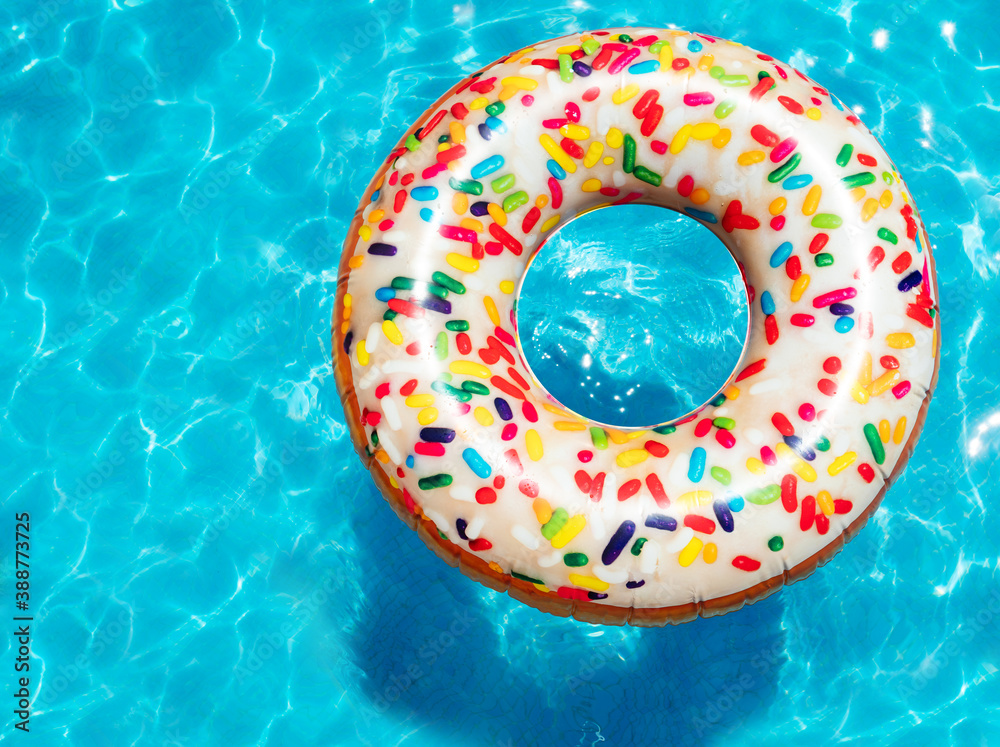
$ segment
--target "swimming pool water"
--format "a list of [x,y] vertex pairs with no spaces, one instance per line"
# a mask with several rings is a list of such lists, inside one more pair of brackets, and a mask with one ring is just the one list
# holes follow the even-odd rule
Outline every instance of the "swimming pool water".
[[[248,0],[7,0],[0,9],[0,402],[0,485],[4,490],[4,610],[13,610],[13,515],[31,513],[33,745],[453,745],[742,744],[988,745],[1000,741],[1000,594],[995,465],[1000,448],[996,319],[1000,317],[1000,104],[1000,23],[991,2],[749,0],[626,4],[474,2],[277,3]],[[869,526],[817,575],[738,613],[664,630],[604,629],[550,617],[476,585],[439,561],[389,510],[352,452],[333,383],[329,332],[340,243],[368,179],[404,129],[454,81],[516,47],[577,30],[623,25],[675,26],[736,39],[802,68],[856,110],[885,144],[913,192],[936,248],[944,329],[940,378],[920,446]],[[3,690],[13,696],[16,641],[4,624]],[[7,697],[1,739],[14,741],[12,697]]]

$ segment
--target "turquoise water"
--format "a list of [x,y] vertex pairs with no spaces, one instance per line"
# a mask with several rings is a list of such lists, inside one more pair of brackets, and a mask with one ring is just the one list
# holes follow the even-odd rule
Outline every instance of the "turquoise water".
[[[630,3],[614,12],[586,4],[385,2],[368,5],[154,0],[7,0],[0,11],[0,362],[0,484],[4,489],[4,610],[13,611],[13,515],[31,514],[32,744],[59,745],[450,745],[743,744],[987,745],[1000,735],[1000,585],[994,503],[1000,420],[996,404],[997,319],[1000,314],[1000,106],[1000,24],[989,2],[770,2]],[[368,179],[404,129],[452,82],[513,48],[575,30],[629,24],[674,25],[737,39],[799,66],[857,110],[882,139],[910,184],[937,250],[944,331],[940,379],[920,446],[870,526],[818,575],[739,613],[664,630],[603,629],[550,617],[478,586],[443,564],[394,516],[352,454],[330,368],[330,325],[339,245]],[[3,649],[4,693],[14,694],[15,643],[7,623]],[[14,741],[12,703],[7,697],[1,739]]]

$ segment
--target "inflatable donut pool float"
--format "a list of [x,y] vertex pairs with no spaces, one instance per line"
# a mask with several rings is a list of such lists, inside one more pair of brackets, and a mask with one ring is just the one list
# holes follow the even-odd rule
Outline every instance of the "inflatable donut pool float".
[[[355,446],[390,505],[438,555],[476,580],[547,612],[597,623],[655,625],[726,613],[806,576],[831,558],[867,521],[914,447],[936,379],[940,330],[931,246],[912,198],[885,151],[855,115],[826,90],[790,66],[733,42],[676,30],[616,29],[566,36],[517,51],[464,80],[435,103],[401,139],[372,181],[349,228],[339,272],[333,329],[336,381]],[[587,209],[635,202],[663,206],[700,220],[724,242],[741,266],[751,306],[751,330],[743,360],[720,395],[687,418],[642,429],[611,429],[566,410],[533,379],[519,349],[513,302],[531,256],[556,227]]]

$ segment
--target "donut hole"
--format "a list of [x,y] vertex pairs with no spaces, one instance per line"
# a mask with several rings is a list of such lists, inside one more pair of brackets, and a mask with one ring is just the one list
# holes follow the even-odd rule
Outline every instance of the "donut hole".
[[626,205],[593,210],[565,223],[549,235],[530,262],[519,286],[515,312],[521,351],[535,378],[560,405],[596,423],[619,428],[645,428],[677,422],[718,396],[733,376],[745,350],[749,323],[748,293],[733,255],[713,233],[692,218],[652,205]]

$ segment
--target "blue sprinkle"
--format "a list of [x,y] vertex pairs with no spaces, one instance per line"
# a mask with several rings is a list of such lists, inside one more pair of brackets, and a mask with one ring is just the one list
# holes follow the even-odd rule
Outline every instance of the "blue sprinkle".
[[706,464],[706,452],[704,448],[700,447],[696,447],[691,454],[688,471],[688,479],[695,483],[699,482],[703,477]]
[[855,323],[854,319],[849,316],[842,316],[837,319],[834,326],[836,331],[843,334],[849,332],[853,327]]
[[656,72],[660,69],[660,63],[658,59],[651,59],[629,66],[628,72],[632,74],[640,74]]
[[480,217],[484,216],[488,214],[488,207],[489,203],[485,201],[479,201],[470,205],[470,211],[473,216]]
[[419,214],[422,220],[426,222],[433,222],[434,215],[434,211],[430,208],[425,207],[420,210]]
[[592,74],[592,69],[589,65],[578,60],[573,63],[573,71],[578,75],[582,77],[587,77]]
[[667,531],[675,531],[678,525],[676,519],[660,514],[650,514],[645,520],[645,526],[650,528],[659,529]]
[[413,455],[412,454],[407,456],[406,461],[406,466],[411,469],[413,468],[415,463]]
[[702,43],[695,38],[688,43],[688,51],[695,53],[702,51],[703,47]]
[[915,288],[921,284],[922,280],[922,275],[920,271],[914,270],[900,281],[897,287],[900,292],[907,292]]
[[605,566],[610,565],[617,559],[628,544],[632,537],[636,528],[634,522],[627,520],[622,522],[608,543],[602,554],[602,562]]
[[496,171],[504,165],[504,158],[500,155],[494,155],[480,162],[473,166],[470,172],[473,179],[478,179]]
[[786,241],[781,244],[772,254],[770,258],[769,263],[772,268],[776,268],[780,266],[792,255],[793,247],[791,243]]
[[453,429],[438,427],[426,427],[421,429],[420,434],[420,439],[425,442],[442,443],[451,443],[454,439],[456,434]]
[[846,316],[854,313],[854,307],[848,304],[840,302],[835,302],[829,306],[830,312],[836,316]]
[[451,302],[434,295],[428,295],[427,297],[421,298],[413,298],[412,302],[428,310],[444,314],[451,314],[452,308]]
[[730,508],[724,500],[718,499],[714,501],[713,506],[717,520],[724,531],[728,533],[733,532],[735,524]]
[[809,185],[813,181],[813,177],[808,174],[802,174],[789,177],[782,182],[782,188],[785,190],[793,190],[802,188]]
[[783,437],[784,442],[800,456],[807,461],[814,461],[816,457],[816,454],[814,450],[804,445],[798,436],[793,435]]
[[486,120],[486,123],[490,129],[502,134],[507,132],[507,128],[503,121],[498,118],[490,115]]
[[490,476],[492,471],[490,467],[477,451],[470,447],[465,449],[462,454],[464,460],[469,467],[476,476],[482,479],[486,479]]
[[381,302],[387,302],[395,297],[395,290],[390,287],[383,287],[376,290],[375,295],[376,299]]
[[740,496],[734,495],[727,498],[728,506],[734,513],[738,513],[742,511],[745,505],[744,499]]
[[509,421],[512,419],[513,415],[511,408],[505,399],[498,397],[494,401],[496,410],[501,419],[505,421]]
[[410,196],[415,200],[424,202],[433,200],[437,198],[439,194],[437,188],[432,186],[419,186],[411,189]]
[[714,214],[688,207],[686,207],[685,212],[694,218],[710,224],[717,224],[717,219]]
[[480,123],[478,126],[478,130],[481,137],[485,140],[489,141],[492,137],[492,131],[486,123]]
[[761,296],[760,301],[761,309],[765,315],[772,315],[776,312],[776,307],[772,297],[769,291],[764,291]]
[[371,196],[371,202],[375,202],[378,198],[380,194],[380,190],[375,190]]
[[555,160],[549,159],[546,165],[551,175],[557,179],[561,180],[566,178],[566,172]]

